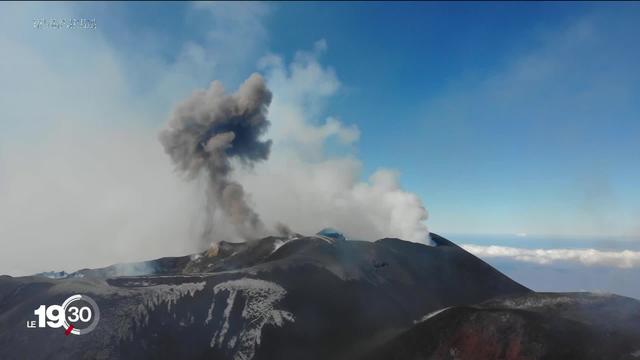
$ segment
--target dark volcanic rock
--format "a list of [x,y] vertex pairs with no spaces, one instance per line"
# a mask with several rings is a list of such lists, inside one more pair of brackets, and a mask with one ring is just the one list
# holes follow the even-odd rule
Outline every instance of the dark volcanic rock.
[[[531,292],[447,240],[433,234],[434,247],[393,239],[384,239],[373,242],[343,240],[325,236],[268,237],[251,243],[223,243],[198,255],[160,259],[136,264],[124,264],[96,270],[87,269],[71,274],[66,279],[51,279],[41,276],[14,278],[0,277],[0,359],[112,358],[307,359],[350,359],[363,354],[410,327],[425,314],[444,307],[470,305],[501,296],[525,295]],[[88,294],[99,304],[102,318],[96,329],[87,335],[65,337],[63,329],[27,329],[24,322],[35,319],[33,312],[40,304],[50,305],[59,304],[73,294]]]
[[416,359],[457,359],[461,360],[518,359],[627,359],[640,358],[640,301],[615,295],[579,293],[532,293],[518,296],[503,297],[473,306],[451,307],[429,315],[408,330],[368,353],[363,359]]

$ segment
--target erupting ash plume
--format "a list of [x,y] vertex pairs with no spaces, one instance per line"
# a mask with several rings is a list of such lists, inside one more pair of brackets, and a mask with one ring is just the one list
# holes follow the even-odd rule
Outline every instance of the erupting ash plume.
[[207,223],[202,239],[210,242],[214,224],[213,220],[216,212],[219,208],[231,222],[240,236],[246,239],[258,237],[265,234],[264,226],[258,215],[247,202],[242,185],[230,179],[232,168],[231,160],[235,158],[250,166],[257,162],[268,158],[271,146],[271,140],[259,140],[270,124],[266,117],[267,109],[271,102],[272,95],[261,76],[253,73],[234,94],[226,94],[220,82],[214,81],[206,91],[197,91],[175,108],[168,122],[167,128],[161,131],[159,138],[165,150],[175,164],[177,169],[185,174],[190,179],[194,179],[204,172],[207,178]]

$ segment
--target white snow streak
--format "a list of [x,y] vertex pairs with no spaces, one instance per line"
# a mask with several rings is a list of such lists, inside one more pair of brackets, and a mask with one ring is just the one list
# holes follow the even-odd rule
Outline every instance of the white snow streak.
[[445,311],[451,308],[452,307],[446,307],[432,312],[428,314],[423,317],[418,321],[417,321],[414,323],[423,322]]
[[204,289],[205,282],[197,283],[186,283],[175,285],[168,285],[164,284],[160,285],[146,287],[141,290],[141,299],[139,303],[129,310],[129,308],[124,308],[120,310],[121,319],[119,320],[118,335],[120,339],[133,339],[133,333],[131,329],[134,324],[139,327],[148,325],[149,317],[150,312],[154,311],[159,304],[167,303],[167,311],[171,312],[171,307],[176,304],[183,297],[187,295],[193,297],[195,293]]
[[[237,280],[232,280],[214,286],[214,300],[227,292],[227,301],[223,314],[221,330],[215,332],[211,340],[210,346],[222,348],[229,332],[230,326],[230,321],[236,300],[243,301],[241,316],[243,320],[237,333],[230,337],[226,343],[226,347],[230,350],[235,350],[233,360],[245,360],[253,358],[255,354],[256,346],[260,344],[262,328],[267,324],[282,327],[286,321],[295,322],[294,315],[287,311],[274,309],[274,306],[286,295],[286,290],[277,284],[262,280],[245,278]],[[214,304],[211,305],[205,324],[209,323],[213,318]]]

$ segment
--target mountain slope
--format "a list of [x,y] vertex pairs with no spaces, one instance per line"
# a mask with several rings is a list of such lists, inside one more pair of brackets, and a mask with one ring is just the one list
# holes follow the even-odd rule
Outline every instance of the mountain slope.
[[[434,234],[433,239],[437,246],[428,246],[395,239],[384,239],[374,242],[350,241],[321,235],[315,236],[270,237],[248,243],[223,243],[200,254],[76,272],[63,279],[51,279],[40,276],[0,279],[0,358],[146,358],[307,359],[348,358],[362,353],[409,326],[424,314],[443,307],[481,302],[500,295],[525,294],[531,292],[450,242]],[[87,335],[65,337],[61,329],[27,329],[24,322],[34,318],[33,311],[41,304],[58,304],[75,293],[90,295],[99,305],[102,316],[97,328]],[[122,276],[123,269],[147,275]]]
[[377,360],[402,359],[452,359],[463,360],[506,359],[640,359],[640,302],[634,299],[613,295],[578,293],[531,293],[494,299],[474,306],[461,306],[444,309],[427,316],[410,329],[369,352],[363,359]]

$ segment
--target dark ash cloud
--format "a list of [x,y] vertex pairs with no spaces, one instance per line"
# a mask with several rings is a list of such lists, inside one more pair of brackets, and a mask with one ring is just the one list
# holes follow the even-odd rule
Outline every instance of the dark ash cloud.
[[252,74],[234,94],[227,94],[219,82],[214,81],[209,89],[196,92],[176,107],[168,122],[167,128],[161,131],[159,139],[178,170],[186,175],[188,179],[193,179],[204,173],[207,178],[207,224],[202,239],[208,242],[212,240],[215,213],[219,208],[233,225],[240,236],[246,239],[254,238],[265,234],[265,228],[258,215],[247,202],[243,186],[229,177],[233,169],[231,160],[235,158],[245,165],[250,166],[269,157],[272,141],[259,139],[268,130],[267,110],[273,95],[266,86],[264,79],[259,74]]

